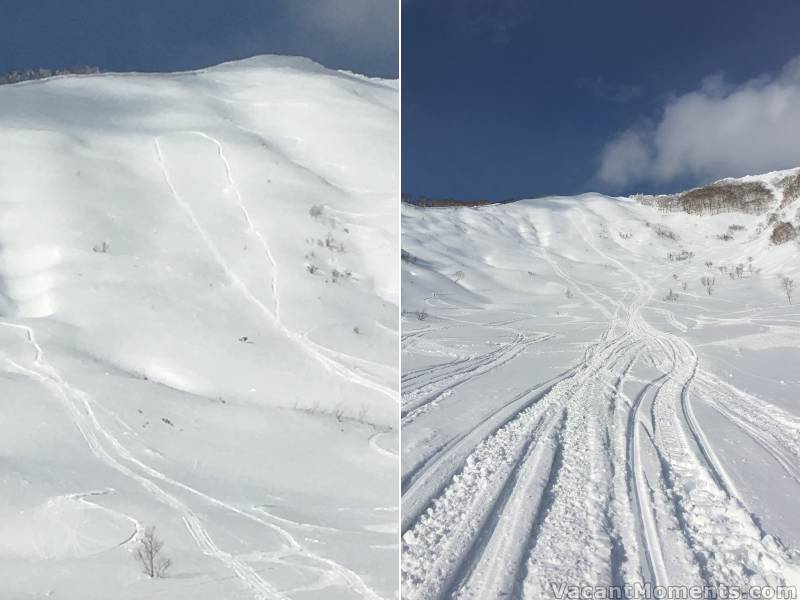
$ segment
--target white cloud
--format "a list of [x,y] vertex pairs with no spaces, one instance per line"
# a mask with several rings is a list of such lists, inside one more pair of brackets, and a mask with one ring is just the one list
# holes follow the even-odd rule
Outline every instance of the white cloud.
[[597,176],[600,181],[617,188],[644,181],[666,182],[681,178],[709,179],[758,173],[800,165],[800,56],[787,64],[778,75],[760,77],[737,86],[730,86],[719,76],[706,78],[697,90],[675,97],[666,104],[660,117],[654,124],[630,129],[618,135],[604,147]]

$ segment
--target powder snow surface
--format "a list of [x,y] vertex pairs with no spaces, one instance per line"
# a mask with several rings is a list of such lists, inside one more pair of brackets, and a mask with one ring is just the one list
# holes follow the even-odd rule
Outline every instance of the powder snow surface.
[[[548,198],[480,208],[403,209],[402,586],[404,599],[552,598],[576,585],[609,587],[635,584],[751,587],[800,585],[800,521],[797,510],[800,493],[800,291],[789,305],[780,284],[782,275],[800,280],[799,244],[770,245],[767,215],[663,213],[632,200],[589,194],[572,198]],[[797,221],[798,202],[782,207],[779,192],[773,208],[781,219]],[[787,172],[761,177],[770,187]],[[713,277],[711,296],[700,282]]]
[[[393,598],[397,587],[397,396],[397,83],[326,70],[303,58],[260,57],[189,73],[73,76],[0,87],[0,495],[0,598],[118,599]],[[150,580],[140,573],[132,554],[147,526],[155,526],[173,566],[164,580]]]

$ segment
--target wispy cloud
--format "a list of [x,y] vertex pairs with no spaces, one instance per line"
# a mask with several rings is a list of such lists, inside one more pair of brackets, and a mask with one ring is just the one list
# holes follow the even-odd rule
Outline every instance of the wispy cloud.
[[695,91],[673,97],[666,104],[655,122],[637,125],[619,134],[607,144],[602,152],[597,178],[611,187],[622,188],[640,182],[667,182],[682,178],[709,179],[763,172],[800,165],[800,56],[791,61],[778,73],[765,75],[738,85],[729,84],[719,75],[706,78]]

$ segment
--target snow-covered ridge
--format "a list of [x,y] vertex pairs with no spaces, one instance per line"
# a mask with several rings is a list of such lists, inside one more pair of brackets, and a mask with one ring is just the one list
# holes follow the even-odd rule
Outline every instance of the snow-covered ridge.
[[650,196],[640,195],[636,197],[639,201],[666,211],[681,211],[693,214],[715,214],[723,212],[743,212],[757,214],[772,213],[777,219],[780,212],[800,200],[800,167],[761,175],[722,179],[705,186],[698,187],[678,194]]
[[[393,86],[327,71],[308,60],[262,57],[187,74],[68,77],[0,89],[0,126],[3,130],[0,194],[6,208],[0,236],[0,303],[6,316],[53,317],[78,329],[73,333],[106,359],[174,387],[211,395],[228,385],[210,374],[192,348],[204,348],[200,340],[209,331],[192,325],[192,315],[176,308],[189,299],[205,312],[228,295],[234,300],[229,309],[252,321],[223,345],[249,373],[277,349],[269,340],[274,336],[315,364],[391,396],[392,309],[397,293],[391,257],[393,183],[397,177],[391,138],[395,112]],[[124,295],[140,319],[167,318],[182,334],[130,344],[142,332],[133,320],[122,324],[117,317],[129,309],[91,310],[93,306],[117,307],[122,300]],[[104,345],[96,329],[114,327],[116,339],[129,341],[129,348]],[[391,399],[364,408],[389,423]],[[145,308],[143,298],[166,295],[173,297]],[[248,394],[258,381],[242,381],[239,391]],[[153,364],[154,343],[165,358]],[[282,404],[306,404],[292,394]],[[375,313],[364,322],[363,303]],[[175,294],[175,283],[188,295]],[[244,335],[252,344],[237,342]]]
[[[0,543],[3,596],[16,597],[123,598],[165,593],[174,598],[207,598],[391,597],[396,585],[396,546],[389,526],[395,509],[397,317],[397,83],[328,70],[305,59],[264,56],[187,73],[62,76],[0,87],[0,394],[9,399],[0,435],[4,439],[1,530],[15,533]],[[142,580],[129,554],[148,525],[157,525],[174,559],[176,577],[159,586]],[[58,520],[64,525],[50,529],[33,524]]]

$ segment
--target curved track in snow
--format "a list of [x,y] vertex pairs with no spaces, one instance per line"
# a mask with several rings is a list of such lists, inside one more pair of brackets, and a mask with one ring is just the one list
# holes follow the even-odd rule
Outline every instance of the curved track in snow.
[[[627,584],[725,586],[743,590],[755,586],[788,586],[800,584],[798,553],[766,531],[725,467],[696,413],[695,404],[700,400],[765,451],[788,478],[800,484],[800,421],[783,410],[731,385],[704,367],[693,345],[684,336],[689,329],[671,312],[654,304],[655,279],[638,274],[623,257],[596,238],[587,219],[568,216],[569,225],[583,238],[586,260],[610,269],[625,282],[613,288],[585,280],[579,265],[530,236],[521,235],[523,245],[607,325],[579,359],[548,384],[538,384],[503,402],[491,391],[503,378],[485,379],[495,368],[516,378],[537,360],[522,330],[508,343],[484,354],[404,371],[404,422],[402,590],[408,600],[508,598],[555,598],[560,585],[623,586]],[[404,335],[405,352],[413,352],[420,340],[437,339],[439,319],[430,316],[425,328]],[[482,421],[470,422],[469,403],[480,402],[481,381],[495,411]],[[472,337],[491,339],[493,311],[509,310],[487,305],[484,325],[473,311]],[[448,389],[457,397],[438,409],[450,413],[415,415]],[[661,331],[644,316],[663,315],[671,331]],[[473,389],[459,401],[459,386],[468,381]],[[436,428],[444,425],[460,432],[447,438]],[[438,339],[445,347],[453,335],[449,330]],[[428,443],[432,450],[422,453],[416,445]]]
[[[103,426],[95,412],[96,405],[90,396],[67,381],[49,361],[30,326],[0,321],[0,326],[22,331],[32,351],[32,358],[25,365],[21,359],[4,357],[10,367],[47,387],[63,405],[93,455],[100,461],[144,488],[153,498],[176,512],[200,551],[204,554],[218,560],[234,574],[255,598],[267,600],[288,600],[292,595],[278,589],[242,558],[220,547],[207,528],[206,518],[190,505],[183,495],[200,499],[207,507],[221,508],[269,530],[280,541],[280,547],[263,552],[261,558],[266,562],[279,564],[295,558],[307,561],[309,571],[322,573],[332,583],[341,583],[359,597],[371,600],[380,600],[381,596],[369,587],[360,576],[350,569],[311,550],[288,531],[276,524],[282,520],[263,511],[253,512],[236,507],[172,478],[137,458],[110,430]],[[141,527],[137,527],[137,535],[141,535]],[[180,490],[182,495],[169,488]]]
[[181,194],[170,172],[160,136],[153,139],[158,164],[171,195],[187,216],[215,261],[246,300],[266,316],[271,324],[279,329],[282,333],[327,370],[354,384],[376,391],[396,401],[397,393],[387,385],[377,380],[357,363],[362,361],[319,345],[311,340],[307,334],[291,330],[280,318],[280,298],[278,286],[278,267],[265,236],[255,227],[233,176],[231,166],[225,155],[220,141],[202,132],[188,131],[184,134],[196,136],[213,143],[217,153],[224,166],[226,176],[225,189],[233,190],[237,203],[237,207],[244,215],[248,233],[257,237],[270,264],[272,297],[271,304],[252,290],[248,282],[236,270],[220,248],[207,228],[198,217],[189,200]]

